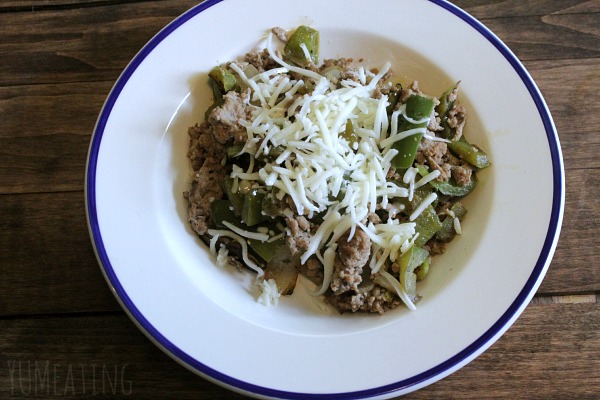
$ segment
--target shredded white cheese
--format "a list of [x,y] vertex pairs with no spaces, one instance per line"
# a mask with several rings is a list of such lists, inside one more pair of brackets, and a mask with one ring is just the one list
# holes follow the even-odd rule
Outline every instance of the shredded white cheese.
[[[248,87],[252,114],[248,121],[242,121],[248,136],[242,152],[250,155],[250,165],[245,170],[234,165],[231,174],[234,191],[239,187],[262,187],[272,192],[268,195],[280,200],[289,195],[295,210],[287,210],[290,216],[297,213],[311,218],[318,213],[325,213],[317,231],[311,235],[307,249],[299,261],[304,264],[311,256],[316,256],[324,266],[324,281],[314,294],[323,295],[331,283],[338,240],[349,230],[349,241],[359,228],[371,239],[372,245],[370,264],[373,274],[383,274],[382,283],[399,295],[409,308],[415,308],[395,279],[381,268],[387,263],[395,261],[412,247],[417,236],[414,221],[437,197],[435,193],[430,194],[414,210],[407,223],[400,223],[395,217],[404,207],[398,200],[403,197],[412,200],[415,190],[438,177],[439,171],[431,172],[416,182],[418,169],[409,167],[402,179],[407,188],[387,180],[392,160],[399,152],[391,146],[398,141],[419,134],[427,135],[426,128],[417,128],[398,132],[399,116],[414,124],[428,123],[429,117],[416,120],[407,117],[405,104],[388,117],[387,108],[390,103],[386,94],[373,99],[374,89],[391,68],[388,62],[375,73],[363,67],[358,67],[358,82],[343,80],[335,84],[317,72],[291,65],[282,60],[272,46],[272,33],[267,36],[267,50],[272,59],[282,66],[248,77],[236,62],[229,65]],[[228,230],[211,230],[211,251],[214,255],[218,236],[229,237],[241,243],[244,262],[262,277],[264,272],[248,258],[247,239],[271,242],[279,239],[290,230],[282,227],[279,235],[265,230],[250,232],[224,221]],[[261,280],[259,301],[267,305],[276,304],[279,295],[274,280]],[[380,207],[389,209],[389,219],[382,223],[369,223],[367,217]],[[265,165],[255,168],[255,158],[273,154]],[[227,258],[226,250],[222,246],[217,255],[218,263],[225,265]],[[301,46],[306,58],[311,59],[306,46]],[[459,221],[455,219],[455,231],[460,232]],[[346,126],[352,126],[352,135],[346,132]]]
[[269,240],[269,236],[268,233],[252,232],[247,231],[237,227],[231,223],[225,221],[221,222],[232,231],[245,238],[258,240],[262,242]]
[[453,226],[457,234],[461,235],[462,234],[462,230],[460,220],[456,217],[454,217],[453,222]]
[[263,279],[259,284],[259,289],[261,293],[258,298],[258,302],[266,306],[277,305],[279,300],[280,294],[277,287],[275,279],[271,279],[265,280]]
[[[233,232],[225,230],[208,229],[208,233],[212,236],[215,241],[220,236],[228,237],[235,240],[239,243],[242,248],[242,259],[246,265],[257,273],[257,278],[261,278],[264,274],[264,271],[251,260],[248,256],[248,246],[246,240],[242,237]],[[214,250],[214,247],[210,250]]]
[[225,245],[221,244],[221,245],[216,257],[217,265],[218,266],[222,268],[226,267],[228,264],[228,260],[229,256],[228,255],[228,251]]
[[414,221],[425,209],[437,199],[437,195],[435,192],[431,193],[415,208],[413,212],[409,217],[409,221]]
[[[255,77],[249,80],[250,89],[255,92],[262,89],[257,99],[262,105],[246,128],[250,142],[260,144],[256,147],[246,146],[244,150],[253,156],[267,154],[276,147],[283,151],[272,165],[269,164],[258,171],[234,169],[231,176],[235,178],[256,181],[261,185],[274,188],[279,199],[286,195],[291,198],[298,213],[306,215],[310,218],[316,213],[329,209],[324,221],[311,239],[309,247],[300,260],[304,263],[311,256],[318,253],[322,247],[329,247],[344,233],[338,225],[342,215],[346,216],[342,225],[354,234],[356,228],[367,215],[374,212],[379,204],[387,205],[392,199],[407,196],[407,191],[387,181],[386,177],[397,150],[390,148],[394,141],[423,131],[396,132],[392,139],[385,137],[389,124],[386,107],[390,104],[386,95],[378,99],[372,99],[372,93],[380,79],[386,74],[390,67],[389,62],[376,74],[363,70],[365,76],[360,83],[343,81],[339,89],[324,77],[312,71],[288,65],[279,58],[271,48],[269,37],[267,48],[273,59],[282,65],[281,69],[272,70],[268,81],[263,79],[260,87],[254,81]],[[299,90],[298,81],[290,80],[286,74],[290,70],[315,80],[316,85],[313,91],[297,97],[295,101],[282,104],[276,99],[288,96],[288,92]],[[344,136],[347,122],[352,122],[356,137],[353,144]],[[345,197],[336,203],[331,200],[331,196],[338,196],[343,184],[346,189]],[[382,242],[379,246],[399,248],[397,243]],[[248,237],[249,232],[234,231],[241,236]],[[411,180],[411,195],[414,188],[414,175]],[[378,233],[368,232],[370,236],[376,237]]]

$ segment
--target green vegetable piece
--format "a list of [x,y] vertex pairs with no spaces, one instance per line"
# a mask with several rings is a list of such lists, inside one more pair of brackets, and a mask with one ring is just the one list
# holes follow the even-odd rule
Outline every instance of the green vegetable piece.
[[[469,193],[477,186],[478,180],[476,176],[475,171],[471,176],[471,180],[465,186],[461,186],[451,177],[448,181],[440,182],[436,180],[433,180],[428,183],[432,188],[442,194],[453,197],[463,197]],[[417,165],[417,168],[420,175],[423,176],[427,175],[431,171],[428,171],[426,167],[422,165]]]
[[452,94],[457,88],[459,84],[458,82],[448,89],[441,95],[439,99],[439,104],[435,107],[436,111],[441,118],[446,117],[449,111],[454,104],[455,96]]
[[397,84],[390,92],[388,95],[388,100],[389,104],[386,108],[386,113],[387,113],[389,117],[393,112],[395,108],[399,101],[400,97],[401,85]]
[[218,86],[222,93],[225,93],[231,90],[234,90],[237,86],[237,80],[235,76],[230,72],[221,66],[217,66],[209,72],[209,76]]
[[477,186],[478,180],[475,173],[471,174],[471,180],[465,186],[461,186],[451,177],[448,181],[442,182],[434,181],[436,180],[430,182],[431,186],[436,190],[442,194],[454,197],[463,197],[469,193]]
[[413,245],[412,248],[412,255],[409,263],[409,267],[414,269],[421,265],[429,256],[429,252],[425,249],[421,247]]
[[[419,120],[430,116],[433,110],[434,106],[434,102],[432,98],[421,95],[413,94],[408,99],[406,105],[406,116],[412,119]],[[419,124],[419,126],[427,126],[423,125]]]
[[434,236],[441,228],[442,224],[438,217],[436,212],[432,205],[429,205],[413,222],[417,223],[416,224],[415,231],[420,234],[415,241],[415,246],[422,246]]
[[450,127],[447,121],[449,111],[453,108],[457,95],[458,87],[460,82],[458,82],[444,92],[439,99],[439,103],[436,107],[436,111],[440,119],[440,124],[444,129],[441,134],[442,137],[449,139],[453,137],[455,133],[454,129]]
[[[415,246],[422,246],[434,236],[441,227],[441,222],[438,217],[433,205],[429,205],[424,210],[413,222],[416,224],[415,231],[420,234],[415,241]],[[409,201],[403,198],[399,199],[401,203],[405,205],[407,214],[411,214],[414,209],[434,190],[426,185],[414,191],[413,199]]]
[[424,263],[429,256],[429,252],[423,248],[413,245],[407,252],[402,255],[399,262],[399,280],[401,285],[409,297],[413,298],[417,297],[416,285],[417,277],[415,269]]
[[205,115],[205,120],[209,120],[208,119],[213,109],[220,106],[224,104],[223,93],[219,87],[219,86],[213,79],[209,79],[209,84],[212,90],[213,94],[213,104],[206,110]]
[[[227,200],[216,200],[211,203],[211,216],[214,226],[220,229],[230,229],[223,222],[227,222],[241,229],[248,230],[248,226],[241,221],[240,218],[233,213],[231,201]],[[285,238],[281,238],[272,242],[264,242],[253,239],[247,239],[248,246],[253,250],[255,254],[266,262],[269,262],[273,256],[281,247],[286,245]]]
[[418,281],[424,279],[427,275],[428,274],[431,260],[431,257],[427,257],[425,260],[415,271],[417,278]]
[[273,193],[264,196],[261,205],[262,209],[262,213],[269,217],[274,218],[280,215],[281,209],[278,201],[273,198]]
[[244,147],[244,144],[235,144],[226,148],[227,153],[227,157],[228,159],[235,158],[239,156]]
[[337,84],[339,80],[340,80],[342,76],[343,70],[340,66],[333,65],[322,70],[321,73],[324,76],[330,81],[335,84]]
[[252,239],[248,239],[247,242],[250,248],[262,259],[266,262],[270,262],[273,257],[280,248],[286,245],[285,238],[280,238],[272,242],[262,242],[258,240]]
[[482,150],[468,143],[462,136],[461,139],[453,142],[448,145],[451,151],[458,155],[462,159],[466,161],[477,168],[487,168],[490,164],[487,154]]
[[301,45],[305,45],[310,57],[310,61],[315,64],[318,64],[319,40],[319,31],[307,26],[302,25],[298,27],[289,39],[284,48],[283,56],[286,61],[290,61],[295,64],[304,67],[310,64]]
[[[417,133],[396,142],[391,146],[399,152],[392,160],[392,166],[397,169],[400,168],[407,168],[411,167],[414,161],[418,146],[422,137],[422,133]],[[434,107],[433,99],[428,97],[414,94],[409,97],[406,104],[406,116],[415,120],[419,120],[430,115]],[[413,129],[420,128],[426,128],[427,122],[416,124],[411,123],[402,118],[398,131],[402,132]]]
[[351,121],[352,120],[348,120],[346,124],[345,130],[341,133],[341,136],[348,141],[350,148],[354,149],[354,145],[358,143],[359,139],[355,132],[354,127]]
[[[436,239],[443,242],[449,242],[455,237],[456,233],[454,226],[454,218],[449,215],[443,220],[441,229],[436,233]],[[462,221],[467,212],[467,211],[461,203],[457,202],[451,207],[451,211],[454,213],[455,217]]]
[[241,215],[244,204],[245,196],[242,194],[233,192],[233,186],[234,178],[226,177],[223,182],[223,186],[226,196],[230,202],[233,208],[233,213],[238,216]]
[[248,193],[244,195],[244,201],[241,213],[242,219],[247,226],[253,226],[257,224],[268,220],[270,218],[262,213],[262,203],[265,196],[265,193],[256,189],[251,189]]
[[222,199],[214,200],[211,204],[211,217],[215,226],[220,229],[229,229],[222,223],[225,221],[234,225],[240,228],[245,229],[245,227],[238,217],[234,213],[232,203],[228,200]]

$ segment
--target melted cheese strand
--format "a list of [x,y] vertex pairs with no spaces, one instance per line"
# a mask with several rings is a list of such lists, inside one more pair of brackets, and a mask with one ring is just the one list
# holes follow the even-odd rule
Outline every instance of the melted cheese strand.
[[208,232],[211,236],[216,237],[221,236],[228,237],[235,240],[239,243],[242,248],[242,259],[246,265],[257,273],[257,279],[262,277],[264,275],[264,271],[259,267],[255,263],[249,259],[248,254],[248,246],[246,240],[240,236],[230,231],[225,230],[221,230],[209,229]]

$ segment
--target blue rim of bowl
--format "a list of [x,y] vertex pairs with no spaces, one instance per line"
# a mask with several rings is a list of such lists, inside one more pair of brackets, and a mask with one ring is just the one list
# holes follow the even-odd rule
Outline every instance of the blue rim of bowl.
[[85,187],[86,211],[90,233],[97,257],[106,279],[111,286],[117,298],[128,314],[149,338],[162,349],[177,360],[201,375],[234,390],[263,396],[290,399],[360,399],[387,395],[416,388],[428,382],[432,383],[468,361],[490,346],[512,323],[521,312],[544,276],[555,248],[559,236],[564,206],[564,168],[558,136],[548,108],[534,81],[521,63],[508,47],[485,26],[463,10],[443,0],[426,0],[443,8],[464,21],[490,42],[507,60],[521,79],[535,103],[545,129],[550,149],[554,187],[552,209],[547,234],[542,249],[532,273],[515,300],[498,321],[481,336],[463,350],[444,362],[415,376],[387,385],[359,391],[328,394],[299,393],[272,389],[236,379],[211,368],[187,354],[167,339],[148,321],[131,300],[117,278],[103,243],[97,217],[95,184],[98,153],[106,125],[116,101],[129,79],[139,66],[158,44],[194,16],[224,0],[207,0],[178,17],[163,29],[145,45],[124,70],[111,91],[99,116],[89,149]]

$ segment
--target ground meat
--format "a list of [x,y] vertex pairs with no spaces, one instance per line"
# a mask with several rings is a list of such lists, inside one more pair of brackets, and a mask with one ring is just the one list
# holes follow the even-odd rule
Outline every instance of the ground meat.
[[358,68],[352,64],[354,59],[350,58],[341,58],[339,59],[327,59],[323,61],[323,63],[317,72],[323,73],[322,72],[332,67],[340,67],[340,75],[339,80],[350,80],[358,83],[359,79]]
[[406,103],[406,102],[411,95],[421,93],[421,89],[420,91],[418,84],[418,81],[413,81],[409,88],[401,89],[399,99],[400,103]]
[[323,280],[324,270],[323,266],[317,258],[313,256],[307,260],[306,265],[305,275],[310,279],[321,284]]
[[371,290],[365,291],[360,291],[357,293],[349,292],[340,296],[334,296],[331,292],[326,296],[326,300],[341,312],[355,312],[359,311],[366,312],[372,312],[382,314],[389,310],[397,307],[401,304],[400,300],[385,288],[375,285]]
[[249,119],[250,108],[245,104],[243,96],[234,91],[229,91],[224,97],[224,104],[213,109],[208,118],[208,122],[213,128],[213,135],[219,143],[224,144],[233,140],[237,143],[244,142],[247,137],[246,130],[240,123],[241,120]]
[[198,171],[204,163],[207,158],[214,158],[221,159],[224,154],[225,149],[222,144],[215,140],[213,133],[213,127],[207,122],[203,122],[202,124],[193,126],[188,129],[188,133],[190,138],[190,142],[188,152],[188,156],[191,162],[194,171]]
[[[377,224],[381,223],[382,219],[381,218],[378,214],[374,213],[369,213],[367,217],[369,222],[372,222],[373,224]],[[381,209],[381,204],[379,204],[377,205],[378,209]]]
[[280,65],[271,58],[267,49],[260,51],[254,51],[250,52],[245,55],[244,60],[255,67],[259,72],[262,72],[279,67]]
[[429,132],[431,136],[435,136],[435,132],[439,132],[444,130],[443,126],[441,124],[441,119],[438,114],[434,110],[431,115],[429,125],[428,123],[427,129]]
[[347,266],[343,264],[340,258],[336,255],[334,263],[334,269],[333,278],[330,287],[335,295],[339,295],[343,293],[350,292],[354,293],[358,292],[358,286],[362,281],[362,267]]
[[424,138],[419,145],[415,158],[417,163],[430,166],[432,170],[439,170],[440,174],[437,180],[441,182],[447,181],[452,176],[458,185],[463,186],[470,182],[473,170],[471,165],[457,158],[450,152],[446,143],[439,141],[434,141]]
[[287,237],[287,244],[292,255],[304,253],[307,250],[310,243],[310,223],[302,216],[297,216],[293,218],[286,218],[286,223],[289,230],[289,234]]
[[363,268],[369,259],[371,248],[371,242],[368,236],[362,230],[357,229],[352,239],[348,242],[349,231],[340,238],[337,242],[338,248],[337,250],[338,254],[335,259],[334,266],[334,275],[330,286],[333,292],[337,295],[350,291],[353,292],[358,292],[358,286],[362,281],[362,276]]
[[466,112],[465,108],[461,105],[455,103],[451,110],[448,112],[447,123],[449,127],[453,128],[455,132],[453,140],[457,140],[462,137],[463,129],[465,124]]
[[456,166],[452,167],[452,176],[458,185],[463,186],[467,185],[471,180],[473,170],[471,166],[467,164],[463,164]]
[[195,173],[191,184],[190,191],[184,194],[188,200],[189,204],[188,209],[188,218],[192,228],[200,235],[207,233],[211,204],[214,200],[222,198],[223,192],[221,185],[225,175],[225,169],[221,164],[219,159],[211,158],[207,158],[199,169]]
[[456,157],[449,152],[445,155],[444,160],[446,164],[449,168],[452,176],[458,185],[463,186],[469,183],[471,179],[473,168],[470,164]]
[[354,234],[350,240],[348,239],[350,231],[346,232],[337,242],[338,248],[338,253],[342,262],[346,266],[356,268],[362,268],[367,262],[370,255],[371,245],[371,241],[367,234],[361,229],[356,229]]
[[278,27],[273,27],[272,30],[273,34],[283,42],[287,42],[289,40],[287,32],[285,29]]
[[427,165],[433,170],[438,170],[440,173],[437,180],[441,182],[447,181],[451,176],[451,166],[445,162],[445,157],[449,154],[447,146],[445,142],[431,140],[423,138],[419,144],[415,158],[418,164]]
[[427,164],[432,167],[435,165],[441,164],[444,156],[448,152],[447,143],[440,141],[435,141],[423,138],[419,144],[415,158],[419,164]]

